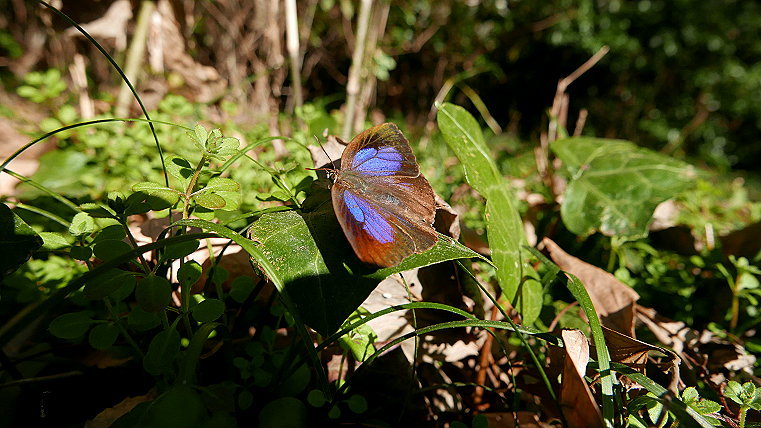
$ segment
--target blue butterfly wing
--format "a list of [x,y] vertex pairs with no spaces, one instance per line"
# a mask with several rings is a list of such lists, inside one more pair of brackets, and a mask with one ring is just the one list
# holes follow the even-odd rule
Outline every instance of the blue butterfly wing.
[[360,194],[353,189],[347,188],[343,182],[337,182],[332,189],[332,198],[335,211],[340,224],[357,257],[365,263],[381,267],[394,266],[413,253],[421,253],[433,247],[439,238],[431,225],[431,216],[423,216],[418,212],[424,210],[435,213],[435,203],[432,198],[430,205],[423,203],[408,207],[391,206],[368,197],[368,193]]
[[366,130],[355,137],[346,148],[342,156],[342,170],[352,170],[367,176],[383,177],[392,176],[405,176],[415,177],[421,174],[416,159],[407,140],[397,126],[392,123],[385,123]]
[[434,193],[429,183],[421,174],[415,157],[408,142],[396,125],[387,123],[369,129],[355,137],[346,148],[342,157],[342,165],[331,192],[335,211],[344,232],[358,257],[364,262],[383,267],[396,265],[409,255],[426,251],[436,244],[438,237],[432,226],[435,214],[435,204]]

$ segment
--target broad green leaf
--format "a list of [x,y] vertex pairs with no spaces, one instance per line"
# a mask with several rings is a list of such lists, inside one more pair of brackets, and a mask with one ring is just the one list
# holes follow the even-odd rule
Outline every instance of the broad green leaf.
[[96,349],[103,350],[112,346],[116,341],[119,331],[117,327],[112,323],[102,323],[93,328],[90,332],[88,339],[91,346]]
[[109,240],[122,240],[126,237],[126,233],[123,226],[120,224],[113,224],[103,228],[96,236],[93,241],[96,244],[102,241]]
[[86,213],[81,212],[76,214],[72,220],[71,224],[69,228],[69,232],[74,236],[79,236],[88,235],[94,232],[97,227],[94,219],[90,215]]
[[248,276],[239,276],[234,279],[231,285],[231,288],[229,292],[229,296],[235,301],[239,303],[243,303],[250,295],[254,288],[254,284],[252,279]]
[[99,259],[106,261],[117,257],[132,250],[132,247],[126,242],[119,240],[112,240],[102,240],[93,247],[93,254]]
[[193,317],[196,321],[203,323],[211,322],[216,320],[224,314],[225,306],[221,300],[215,299],[206,299],[193,307],[191,310]]
[[[339,342],[341,346],[351,352],[355,360],[363,362],[376,351],[374,344],[378,336],[369,324],[363,324],[340,337]],[[362,320],[361,311],[357,310],[350,316],[342,327],[345,327],[353,323]]]
[[228,178],[216,177],[212,177],[204,188],[205,191],[210,191],[214,192],[221,191],[236,191],[240,190],[240,184],[233,180]]
[[77,246],[71,246],[69,253],[72,258],[83,261],[91,259],[93,253],[91,247]]
[[[180,285],[184,287],[191,286],[196,283],[202,274],[202,268],[198,262],[194,261],[189,261],[185,263],[178,269],[177,278]],[[196,241],[190,241],[193,242],[198,242]]]
[[170,155],[165,158],[166,170],[172,176],[177,179],[182,188],[187,186],[194,171],[194,169],[190,162],[180,156]]
[[250,229],[251,236],[263,256],[284,284],[284,289],[298,310],[304,322],[322,334],[327,335],[337,330],[348,316],[359,306],[382,280],[391,275],[415,268],[455,259],[479,257],[476,253],[447,237],[440,235],[438,245],[423,254],[414,254],[395,267],[380,269],[374,269],[360,262],[346,240],[330,205],[324,203],[319,211],[301,214],[292,211],[264,214]]
[[80,337],[85,334],[90,327],[94,322],[89,311],[81,311],[79,312],[69,313],[61,315],[54,319],[50,324],[49,331],[55,336],[64,339],[75,339]]
[[[486,199],[486,214],[487,234],[494,264],[497,268],[497,275],[501,289],[512,303],[516,301],[522,276],[520,247],[524,240],[523,229],[521,219],[513,204],[514,197],[509,184],[499,172],[487,147],[479,125],[473,117],[463,108],[449,103],[440,106],[437,116],[437,122],[446,142],[462,163],[468,183]],[[534,307],[536,303],[527,301],[529,296],[521,296],[528,306]]]
[[149,345],[148,350],[144,358],[143,364],[146,371],[151,374],[158,375],[171,370],[174,359],[180,349],[181,341],[180,335],[173,326],[156,334]]
[[220,209],[226,207],[226,202],[224,198],[214,193],[203,193],[197,195],[193,198],[197,204],[205,208],[210,209]]
[[11,273],[27,261],[33,252],[40,248],[43,244],[43,239],[5,204],[0,204],[0,278]]
[[203,422],[206,415],[206,406],[200,395],[191,386],[183,384],[179,384],[174,386],[151,403],[140,420],[139,426],[146,427],[177,428],[200,427],[205,426]]
[[195,333],[182,357],[178,376],[181,383],[190,384],[195,382],[196,374],[196,370],[204,344],[214,330],[220,324],[214,323],[205,323]]
[[165,259],[180,259],[189,255],[196,251],[198,249],[199,243],[198,241],[190,241],[172,245],[166,247],[165,251],[162,256]]
[[145,331],[157,327],[160,323],[160,318],[156,313],[144,311],[143,309],[138,306],[132,308],[128,317],[128,325],[132,328],[139,331]]
[[40,232],[38,235],[42,238],[43,242],[42,248],[49,250],[55,250],[65,248],[71,245],[73,240],[71,236],[65,233],[47,232]]
[[177,191],[159,184],[150,182],[141,182],[132,186],[132,190],[136,192],[141,192],[160,199],[166,202],[167,204],[172,205],[178,201],[180,196]]
[[198,124],[194,129],[194,134],[190,134],[190,135],[204,146],[208,138],[208,133],[206,129],[202,125]]
[[[39,184],[49,189],[71,197],[82,196],[88,194],[88,187],[82,185],[82,177],[91,172],[87,164],[90,160],[90,155],[73,149],[53,150],[42,155],[39,159],[39,168],[30,178]],[[39,191],[28,184],[21,184],[18,189],[23,189],[24,197],[30,197],[39,194]]]
[[151,274],[138,281],[136,288],[136,296],[138,303],[143,310],[150,312],[157,312],[163,310],[169,302],[171,298],[171,286],[168,279]]
[[646,237],[648,224],[657,205],[689,188],[694,181],[695,173],[692,167],[682,162],[639,147],[628,141],[602,139],[583,137],[572,137],[553,142],[551,148],[571,171],[571,179],[565,192],[561,208],[562,220],[571,232],[581,235],[587,235],[597,230],[608,236]]
[[117,269],[112,269],[87,282],[84,288],[84,294],[86,298],[94,300],[102,299],[111,295],[123,287],[133,288],[136,281],[134,276],[129,272]]

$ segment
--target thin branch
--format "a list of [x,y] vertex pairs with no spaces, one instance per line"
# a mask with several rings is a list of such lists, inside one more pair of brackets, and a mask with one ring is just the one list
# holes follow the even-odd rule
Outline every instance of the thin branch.
[[345,140],[349,140],[354,133],[354,125],[356,105],[360,87],[360,82],[363,66],[367,34],[370,20],[372,5],[372,0],[362,0],[360,6],[357,24],[357,37],[350,67],[347,88],[347,97],[343,130],[342,135]]

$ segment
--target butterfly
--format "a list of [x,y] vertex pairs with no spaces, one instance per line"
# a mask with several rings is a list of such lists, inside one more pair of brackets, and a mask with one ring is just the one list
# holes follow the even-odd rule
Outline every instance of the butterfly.
[[397,126],[392,123],[385,123],[368,129],[353,138],[342,153],[340,169],[332,170],[331,200],[340,226],[358,258],[365,263],[379,267],[393,267],[412,254],[424,252],[434,246],[439,238],[432,225],[436,207],[433,190],[421,172],[409,143]]

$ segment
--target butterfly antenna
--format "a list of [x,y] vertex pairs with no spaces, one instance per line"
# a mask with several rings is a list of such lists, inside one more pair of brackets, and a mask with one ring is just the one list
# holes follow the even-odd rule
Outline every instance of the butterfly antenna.
[[333,160],[327,152],[324,147],[319,140],[320,139],[316,136],[314,136],[315,139],[318,145],[330,161],[333,166],[334,171],[336,169],[337,169],[335,162]]

